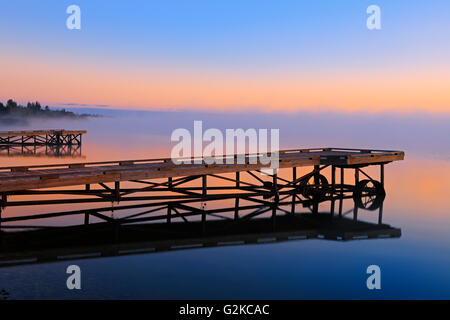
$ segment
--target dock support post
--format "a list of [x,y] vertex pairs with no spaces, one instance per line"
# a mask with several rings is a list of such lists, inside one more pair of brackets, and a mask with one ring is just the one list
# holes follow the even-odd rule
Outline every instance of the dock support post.
[[202,195],[204,198],[207,194],[207,177],[206,175],[202,175]]
[[202,210],[201,219],[201,229],[202,227],[201,231],[202,235],[204,235],[206,230],[206,215],[204,207]]
[[343,200],[344,184],[344,169],[342,166],[340,169],[340,193],[339,210],[339,217],[342,217],[343,204]]
[[115,181],[114,196],[115,200],[118,201],[120,200],[120,181]]
[[[236,197],[235,200],[235,207],[234,216],[234,220],[238,220],[239,218],[239,197]],[[236,184],[236,188],[237,190],[240,186],[240,173],[238,172],[236,172],[236,178],[235,176]]]
[[[314,168],[314,184],[317,189],[320,187],[320,180],[319,176],[320,172],[320,167],[319,165],[315,165]],[[319,213],[318,212],[319,204],[316,196],[313,196],[313,207],[312,212],[315,214]]]
[[89,224],[89,213],[86,212],[85,215],[84,220],[84,224],[87,225]]
[[174,178],[170,177],[168,179],[168,188],[171,189],[172,189],[173,183],[173,179]]
[[274,201],[271,205],[272,205],[272,214],[271,218],[272,222],[272,231],[275,231],[276,225],[276,219],[277,205]]
[[206,230],[206,213],[205,213],[203,208],[202,217],[202,234],[204,234]]
[[358,208],[355,202],[354,206],[353,215],[353,219],[356,223],[357,219],[358,213]]
[[171,204],[168,204],[167,211],[167,223],[170,224],[171,222],[171,211],[172,207]]
[[1,233],[2,220],[1,222],[2,217],[2,213],[3,209],[6,205],[7,201],[7,195],[6,193],[2,193],[1,197],[0,206],[0,231]]
[[273,174],[273,181],[272,186],[273,190],[274,198],[275,203],[277,203],[279,202],[279,198],[277,182],[277,174],[275,174],[277,173]]
[[86,184],[85,187],[85,191],[90,191],[90,184]]
[[[357,166],[355,169],[355,190],[359,182],[359,169]],[[354,206],[353,215],[353,219],[356,223],[357,220],[358,208],[355,202]]]
[[383,201],[382,201],[379,208],[378,224],[382,224],[383,212]]
[[332,200],[331,201],[331,211],[330,209],[331,217],[335,216],[334,215],[335,207],[335,194],[336,188],[335,184],[336,172],[336,168],[333,164],[331,168],[332,174],[332,179],[331,196]]
[[[383,189],[384,191],[384,164],[381,164],[380,167],[380,182]],[[383,205],[384,201],[382,201],[380,205],[379,210],[378,224],[382,224],[383,210]]]
[[3,238],[2,225],[2,221],[3,215],[2,215],[5,205],[6,207],[7,199],[7,195],[6,193],[2,193],[1,197],[0,206],[0,247],[4,246],[3,245]]
[[[384,164],[381,164],[380,167],[380,182],[383,189],[384,191]],[[383,208],[383,202],[385,201],[382,201],[380,205],[379,211],[378,224],[382,224]]]
[[[202,178],[202,197],[206,197],[207,193],[207,175],[203,175]],[[206,215],[205,210],[203,207],[202,214],[202,218],[201,216],[202,222],[202,234],[204,234],[206,230]]]
[[1,205],[0,207],[0,248],[2,247],[3,243],[3,239],[2,224],[2,220],[1,222],[2,216],[2,211],[3,209]]
[[274,200],[272,204],[272,229],[274,232],[276,225],[276,217],[277,207],[279,200],[278,190],[277,181],[277,175],[275,172],[273,175],[273,181],[272,185],[274,196]]
[[296,182],[295,181],[297,176],[297,172],[296,167],[293,167],[292,178],[293,185],[294,191],[292,196],[291,213],[291,214],[295,214],[296,199],[295,190],[296,186]]

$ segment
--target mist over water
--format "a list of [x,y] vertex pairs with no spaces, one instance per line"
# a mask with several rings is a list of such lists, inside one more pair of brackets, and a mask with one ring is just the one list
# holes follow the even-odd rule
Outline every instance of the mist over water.
[[[100,114],[104,116],[85,120],[32,120],[26,123],[0,123],[0,131],[34,129],[85,129],[89,132],[83,136],[82,159],[43,157],[0,157],[1,166],[48,163],[134,159],[170,156],[170,135],[175,128],[193,129],[193,120],[203,120],[203,128],[280,129],[280,148],[335,147],[398,150],[406,151],[405,161],[386,165],[386,194],[383,222],[402,229],[402,238],[336,242],[321,240],[294,241],[279,243],[202,249],[22,266],[0,269],[0,287],[9,291],[12,298],[231,298],[269,299],[330,298],[335,299],[360,298],[450,298],[450,277],[448,270],[450,259],[450,214],[447,201],[450,197],[450,149],[448,145],[450,115],[419,113],[402,114],[388,113],[363,114],[302,112],[281,114],[252,112],[240,113],[133,111],[77,108],[71,111]],[[67,291],[65,268],[70,264],[78,264],[83,272],[83,289],[78,292]],[[382,290],[375,292],[366,289],[366,267],[372,264],[380,265],[382,272]],[[373,221],[373,212],[363,212],[360,217]]]
[[[89,132],[84,137],[84,146],[95,145],[103,145],[113,149],[122,150],[126,149],[145,150],[145,154],[152,155],[158,150],[168,157],[171,148],[170,135],[177,128],[193,129],[193,121],[202,119],[204,131],[208,128],[217,128],[224,131],[228,128],[280,129],[280,148],[323,147],[327,146],[338,147],[359,147],[390,150],[399,149],[404,150],[408,157],[450,159],[450,149],[445,147],[447,139],[450,135],[450,114],[420,113],[399,114],[393,113],[366,113],[308,112],[304,111],[284,114],[259,112],[234,113],[198,112],[135,111],[92,108],[75,108],[67,110],[83,113],[102,115],[103,117],[80,120],[42,119],[30,120],[25,123],[1,123],[0,130],[47,129],[85,129]],[[88,160],[95,155],[84,152]]]

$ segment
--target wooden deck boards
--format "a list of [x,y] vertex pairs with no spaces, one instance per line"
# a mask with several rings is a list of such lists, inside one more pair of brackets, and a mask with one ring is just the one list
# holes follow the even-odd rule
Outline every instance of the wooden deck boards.
[[[59,164],[32,166],[0,167],[0,192],[19,191],[23,190],[77,185],[146,179],[153,179],[173,177],[228,173],[264,169],[271,164],[249,163],[249,159],[255,155],[246,155],[246,164],[213,164],[209,165],[204,162],[200,164],[190,164],[176,165],[168,158],[116,161]],[[305,166],[324,165],[348,166],[355,165],[366,165],[386,163],[404,159],[404,152],[400,151],[368,150],[332,148],[316,148],[309,149],[281,150],[279,157],[279,168],[288,168]]]

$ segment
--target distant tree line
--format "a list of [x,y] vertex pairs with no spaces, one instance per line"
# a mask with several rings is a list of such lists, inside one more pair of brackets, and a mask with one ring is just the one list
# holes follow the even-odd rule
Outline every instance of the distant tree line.
[[0,101],[0,116],[8,115],[15,116],[41,116],[62,117],[72,117],[87,116],[85,115],[78,115],[70,111],[66,111],[65,109],[57,110],[51,110],[48,106],[42,107],[39,102],[28,102],[26,106],[18,105],[14,100],[10,99],[4,104]]

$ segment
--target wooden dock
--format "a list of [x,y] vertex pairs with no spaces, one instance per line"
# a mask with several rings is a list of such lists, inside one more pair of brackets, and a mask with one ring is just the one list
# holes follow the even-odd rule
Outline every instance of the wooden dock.
[[[63,217],[80,217],[83,225],[110,224],[117,230],[128,224],[163,223],[171,230],[179,228],[178,222],[188,223],[199,222],[199,236],[206,235],[208,222],[215,219],[231,220],[234,225],[269,214],[273,229],[275,229],[278,219],[286,215],[296,216],[301,208],[305,208],[314,215],[320,213],[320,206],[329,205],[329,216],[342,218],[352,212],[354,222],[358,221],[358,210],[379,211],[378,224],[382,224],[384,198],[386,194],[384,187],[384,165],[394,161],[403,160],[405,152],[380,150],[328,148],[284,150],[279,152],[279,168],[285,169],[282,176],[278,171],[257,175],[270,165],[252,161],[256,155],[247,154],[242,164],[207,164],[206,159],[197,159],[200,163],[176,165],[170,158],[98,162],[78,162],[49,165],[0,167],[0,236],[12,230],[54,228],[41,222]],[[27,214],[8,216],[9,207],[28,208],[39,207],[40,211]],[[371,166],[379,166],[379,177],[369,175],[364,169]],[[355,178],[345,182],[345,173],[349,169]],[[344,202],[352,201],[353,207],[350,211],[344,209]],[[300,166],[304,168],[301,176],[297,170]],[[62,205],[68,205],[70,210],[64,210]],[[40,221],[37,225],[32,221]]]
[[71,130],[58,129],[54,130],[48,130],[14,131],[0,131],[0,145],[23,145],[27,146],[32,145],[81,145],[82,141],[82,135],[88,132],[85,130]]
[[[174,164],[170,158],[97,162],[74,163],[47,165],[0,167],[0,192],[6,192],[54,187],[95,184],[100,183],[168,178],[208,175],[213,175],[246,171],[257,171],[268,167],[271,164],[251,163],[251,158],[256,155],[246,155],[244,164],[207,164],[203,161],[199,164]],[[323,165],[337,167],[352,167],[356,168],[371,165],[383,165],[392,161],[403,160],[405,152],[399,151],[373,150],[330,148],[318,148],[314,149],[303,149],[283,150],[279,152],[279,168],[292,168],[308,166],[318,166]],[[223,156],[225,163],[227,156]]]

